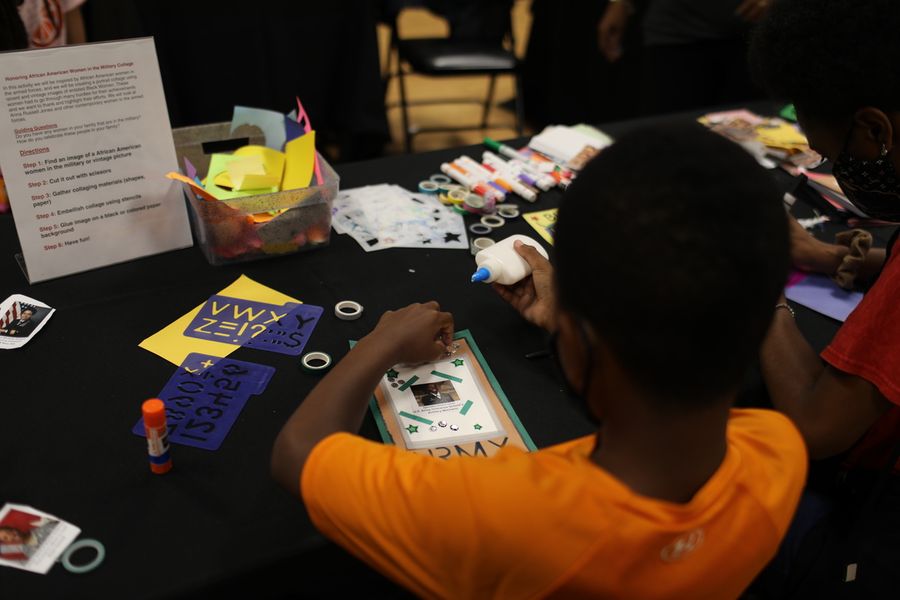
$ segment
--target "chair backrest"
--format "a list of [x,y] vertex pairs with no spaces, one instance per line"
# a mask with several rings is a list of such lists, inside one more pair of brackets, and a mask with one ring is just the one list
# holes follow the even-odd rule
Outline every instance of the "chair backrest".
[[[486,43],[494,42],[511,50],[515,49],[515,40],[512,27],[511,11],[514,0],[420,0],[420,3],[410,3],[407,8],[424,8],[434,15],[446,21],[449,29],[448,39],[464,41],[474,41]],[[398,42],[402,38],[400,20],[406,9],[402,8],[394,14],[391,36],[393,46]]]

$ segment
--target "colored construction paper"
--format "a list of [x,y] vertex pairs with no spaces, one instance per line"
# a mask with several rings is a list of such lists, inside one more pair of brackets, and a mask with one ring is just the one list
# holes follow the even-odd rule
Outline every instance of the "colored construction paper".
[[230,132],[234,133],[236,129],[242,125],[252,125],[257,127],[263,132],[266,141],[265,145],[275,150],[282,150],[286,140],[284,121],[284,115],[275,111],[241,106],[234,106]]
[[187,157],[184,157],[185,173],[189,179],[193,180],[197,180],[197,170],[196,168]]
[[217,181],[221,182],[218,176],[223,173],[227,172],[229,162],[234,161],[233,155],[219,154],[212,154],[210,160],[210,164],[205,183],[206,191],[219,200],[225,200],[268,193],[273,193],[279,191],[277,187],[273,187],[262,189],[245,190],[239,191],[225,189],[217,185]]
[[[259,173],[244,173],[245,177],[243,184],[235,179],[235,170],[238,163],[234,161],[228,164],[228,170],[237,189],[249,189],[275,187],[280,188],[285,166],[285,153],[259,145],[248,145],[238,149],[231,155],[237,159],[245,159],[260,160],[264,178],[256,177]],[[248,179],[247,175],[253,176]]]
[[[157,396],[166,406],[168,437],[169,442],[211,450],[218,450],[248,400],[264,391],[275,371],[273,367],[237,360],[196,353],[191,353],[181,364]],[[146,435],[142,417],[132,429],[133,433],[140,436]]]
[[296,113],[292,111],[291,115],[284,116],[285,133],[286,137],[286,142],[289,142],[303,135],[306,131],[302,125],[298,123],[295,117]]
[[[201,304],[158,332],[143,340],[139,346],[162,357],[176,365],[180,365],[188,354],[195,352],[221,357],[226,357],[240,345],[200,339],[184,336],[183,332],[205,305]],[[242,274],[236,281],[218,292],[220,295],[280,305],[290,302],[300,301],[256,282]]]
[[176,172],[168,172],[166,177],[180,182],[188,186],[196,194],[209,201],[217,201],[217,198],[208,192],[195,181],[184,176]]
[[261,335],[253,336],[245,343],[247,347],[290,355],[297,356],[303,352],[310,337],[324,311],[323,307],[307,304],[298,304],[285,317],[273,322],[269,323],[267,329]]
[[310,132],[285,144],[285,170],[282,185],[282,190],[288,190],[301,189],[309,187],[314,170],[315,156],[315,130]]
[[822,314],[842,322],[851,314],[864,296],[861,292],[844,290],[828,277],[816,274],[811,274],[785,289],[785,295],[788,299]]

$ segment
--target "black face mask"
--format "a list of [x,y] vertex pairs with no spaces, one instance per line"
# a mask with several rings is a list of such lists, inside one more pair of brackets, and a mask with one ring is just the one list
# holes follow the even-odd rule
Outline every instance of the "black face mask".
[[900,223],[900,178],[890,158],[889,152],[883,144],[880,158],[873,160],[862,160],[852,157],[847,150],[849,136],[833,166],[833,174],[848,199],[859,209],[871,218]]
[[566,395],[572,402],[573,406],[591,422],[599,426],[600,420],[588,409],[587,395],[593,368],[593,357],[592,346],[584,323],[579,321],[578,329],[582,343],[586,351],[585,355],[584,374],[580,389],[576,389],[569,380],[561,361],[558,346],[558,332],[551,334],[549,342],[550,352],[554,359],[559,378],[563,385],[563,389]]

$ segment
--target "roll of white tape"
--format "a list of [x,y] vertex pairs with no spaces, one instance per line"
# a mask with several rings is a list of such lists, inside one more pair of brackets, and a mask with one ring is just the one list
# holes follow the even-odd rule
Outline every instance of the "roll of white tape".
[[347,300],[336,303],[334,313],[339,319],[348,321],[360,318],[363,312],[363,306],[357,302],[348,300]]
[[492,230],[492,228],[486,225],[479,223],[473,223],[469,225],[469,231],[476,235],[482,235],[489,234]]
[[505,219],[499,216],[493,215],[486,215],[481,218],[482,224],[491,228],[498,228],[505,225]]
[[502,205],[497,207],[497,211],[500,216],[506,219],[512,219],[516,218],[520,216],[520,211],[518,206],[512,205]]
[[495,244],[496,242],[490,238],[482,237],[472,239],[471,248],[471,253],[474,255],[480,251],[489,247]]
[[332,363],[332,357],[327,353],[319,351],[314,351],[303,355],[301,359],[301,365],[304,371],[311,372],[316,372],[328,369]]

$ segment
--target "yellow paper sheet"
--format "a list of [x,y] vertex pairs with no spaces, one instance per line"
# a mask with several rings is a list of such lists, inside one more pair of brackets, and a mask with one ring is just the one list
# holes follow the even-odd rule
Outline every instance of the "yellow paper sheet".
[[[202,353],[220,357],[227,356],[241,346],[185,336],[183,333],[202,308],[201,304],[166,327],[142,341],[139,346],[177,365],[181,365],[187,355],[193,352]],[[234,282],[217,293],[221,295],[248,300],[281,305],[288,302],[301,302],[242,275]]]
[[263,146],[249,145],[237,149],[232,156],[236,159],[228,164],[228,170],[236,190],[256,189],[273,187],[280,188],[284,171],[285,159],[284,153]]
[[232,155],[220,154],[212,154],[210,158],[210,164],[207,176],[204,182],[207,192],[220,200],[226,200],[268,193],[273,193],[278,191],[277,187],[240,191],[223,189],[216,184],[219,182],[218,176],[223,173],[227,173],[227,164],[233,160]]
[[309,187],[314,169],[315,157],[315,131],[311,131],[285,144],[285,170],[282,185],[282,190],[288,190],[301,189]]

